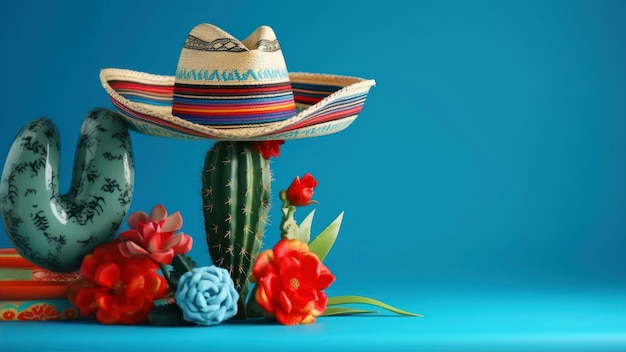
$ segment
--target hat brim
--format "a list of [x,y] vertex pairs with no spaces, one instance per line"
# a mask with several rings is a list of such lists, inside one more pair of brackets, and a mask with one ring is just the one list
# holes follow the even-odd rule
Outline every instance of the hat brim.
[[221,126],[196,124],[173,115],[172,110],[173,90],[175,77],[150,74],[131,70],[109,68],[101,70],[100,75],[101,82],[117,110],[132,129],[144,134],[177,139],[251,140],[284,140],[316,137],[336,133],[346,128],[356,119],[362,108],[371,87],[375,85],[375,81],[361,78],[324,74],[302,73],[290,73],[289,77],[292,85],[297,111],[296,115],[281,121],[256,125]]

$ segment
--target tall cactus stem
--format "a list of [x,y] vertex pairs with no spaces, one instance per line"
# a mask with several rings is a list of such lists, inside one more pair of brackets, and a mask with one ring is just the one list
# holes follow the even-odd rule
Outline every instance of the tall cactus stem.
[[248,141],[218,141],[206,154],[202,178],[202,196],[207,245],[213,263],[217,266],[227,269],[232,278],[240,297],[236,319],[245,319],[247,316],[245,304],[249,289],[249,277],[252,273],[252,266],[261,247],[270,207],[270,198],[271,176],[270,165]]

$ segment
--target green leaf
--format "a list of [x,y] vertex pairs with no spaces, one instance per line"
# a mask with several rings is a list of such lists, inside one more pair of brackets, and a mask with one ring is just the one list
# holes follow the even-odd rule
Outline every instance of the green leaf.
[[158,305],[153,308],[150,312],[148,316],[151,322],[157,325],[166,326],[170,326],[185,325],[189,323],[184,320],[182,311],[178,305],[174,303],[169,304]]
[[360,296],[349,295],[347,296],[341,296],[329,297],[328,300],[327,306],[346,304],[362,304],[373,305],[401,315],[410,316],[422,317],[422,315],[402,310],[389,305],[377,300],[371,298]]
[[346,307],[327,307],[322,315],[323,316],[332,316],[343,315],[366,314],[370,314],[377,313],[377,311],[371,310],[365,310],[357,309]]
[[299,226],[298,231],[297,239],[305,243],[309,243],[310,239],[311,226],[313,219],[315,211],[315,209],[313,209],[303,220]]
[[[196,264],[191,257],[187,256],[183,254],[178,254],[173,257],[172,264],[172,268],[170,272],[170,279],[176,286],[180,278],[183,274],[191,270],[196,267]],[[175,287],[172,289],[176,289]]]
[[309,249],[319,257],[320,261],[324,259],[332,247],[338,235],[341,224],[343,217],[344,212],[342,211],[336,219],[327,227],[314,239],[313,239],[309,245]]
[[260,307],[256,301],[255,296],[256,298],[256,292],[258,288],[258,285],[254,285],[248,297],[246,305],[246,314],[247,318],[251,318],[262,317],[264,316],[264,310]]

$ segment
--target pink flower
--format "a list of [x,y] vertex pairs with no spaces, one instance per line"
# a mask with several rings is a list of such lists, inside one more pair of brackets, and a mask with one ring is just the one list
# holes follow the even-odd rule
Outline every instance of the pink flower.
[[161,204],[157,204],[152,210],[149,217],[145,212],[140,211],[132,213],[128,219],[128,224],[130,229],[120,234],[122,241],[119,245],[120,251],[125,257],[147,257],[155,262],[167,265],[171,263],[174,255],[187,253],[191,249],[193,242],[192,237],[183,233],[173,234],[182,227],[182,217],[178,211],[168,216],[167,211]]

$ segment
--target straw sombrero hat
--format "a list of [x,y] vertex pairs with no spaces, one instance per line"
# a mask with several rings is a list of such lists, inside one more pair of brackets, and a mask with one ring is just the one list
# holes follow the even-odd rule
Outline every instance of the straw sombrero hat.
[[192,29],[185,42],[181,52],[175,76],[163,76],[128,70],[108,68],[101,70],[100,79],[117,110],[133,129],[145,134],[180,139],[250,140],[292,139],[315,137],[339,132],[349,126],[356,118],[363,106],[370,88],[376,83],[372,80],[327,74],[289,73],[273,30],[267,26],[259,26],[246,40],[240,41],[224,31],[210,24],[201,24]]

